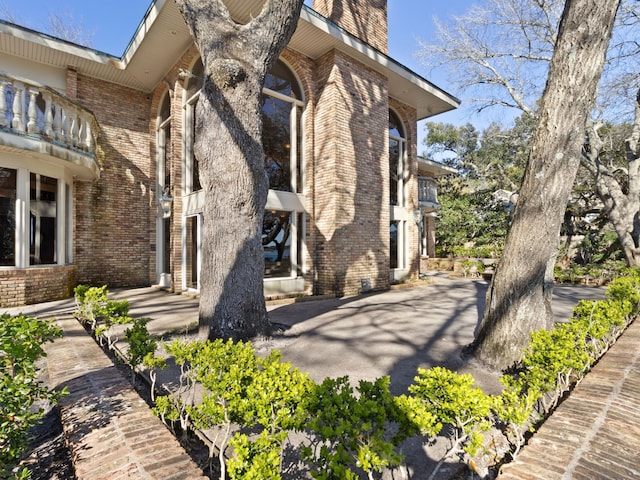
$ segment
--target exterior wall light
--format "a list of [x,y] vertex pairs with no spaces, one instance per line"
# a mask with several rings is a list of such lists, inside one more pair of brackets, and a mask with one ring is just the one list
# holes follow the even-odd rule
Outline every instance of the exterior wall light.
[[414,222],[418,225],[422,224],[423,220],[423,216],[422,212],[420,208],[415,208],[412,213]]
[[170,187],[165,186],[159,199],[159,204],[163,214],[163,218],[170,218],[171,214],[171,210],[173,199],[170,193]]

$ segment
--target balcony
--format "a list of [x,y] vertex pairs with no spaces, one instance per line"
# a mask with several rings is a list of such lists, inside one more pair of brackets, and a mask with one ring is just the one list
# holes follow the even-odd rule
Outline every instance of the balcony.
[[418,196],[419,206],[424,213],[436,211],[439,207],[437,196],[437,181],[433,178],[420,176],[418,179]]
[[93,180],[100,177],[99,167],[96,157],[96,141],[99,127],[96,119],[90,111],[79,106],[69,99],[50,88],[22,79],[4,74],[0,74],[0,150],[11,151],[26,151],[70,169],[77,178],[85,180]]

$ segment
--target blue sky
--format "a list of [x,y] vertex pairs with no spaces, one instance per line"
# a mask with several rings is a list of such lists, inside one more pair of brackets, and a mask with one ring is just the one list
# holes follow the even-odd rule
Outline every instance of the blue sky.
[[[84,31],[92,34],[93,48],[118,56],[122,54],[150,4],[150,0],[111,0],[105,1],[81,0],[0,0],[0,16],[6,10],[12,13],[20,23],[37,30],[44,29],[50,14],[58,14],[65,18],[71,17],[76,24],[81,24]],[[431,72],[419,62],[415,55],[419,48],[418,39],[428,41],[434,37],[433,16],[444,22],[453,15],[463,14],[473,3],[483,3],[480,0],[388,0],[389,30],[389,52],[392,57],[445,90],[464,101],[462,95],[451,87],[444,71]],[[488,121],[486,117],[471,116],[462,108],[456,111],[440,115],[431,119],[435,121],[462,124],[470,122],[480,127],[485,126]],[[423,130],[422,124],[419,129],[421,135]]]

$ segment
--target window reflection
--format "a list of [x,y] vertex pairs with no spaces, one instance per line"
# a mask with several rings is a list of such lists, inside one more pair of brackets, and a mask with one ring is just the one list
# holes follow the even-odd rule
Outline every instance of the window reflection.
[[198,280],[199,270],[198,266],[199,248],[198,241],[200,233],[199,231],[198,218],[197,216],[191,216],[186,219],[187,226],[186,231],[186,236],[187,236],[185,244],[186,252],[186,269],[185,273],[186,279],[186,288],[195,290],[198,289]]
[[269,188],[275,190],[292,191],[291,162],[291,125],[290,120],[291,104],[277,98],[266,96],[262,110],[263,124],[263,145],[265,156],[265,168],[269,181]]
[[16,217],[16,193],[17,171],[14,169],[0,168],[0,266],[15,266],[15,239]]
[[38,174],[30,173],[30,264],[32,265],[56,263],[56,232],[57,210],[57,179]]
[[404,161],[404,153],[405,143],[404,136],[400,120],[394,112],[389,110],[389,154],[390,202],[391,205],[404,206],[403,192],[404,186],[404,172],[405,168]]
[[291,212],[281,211],[265,211],[264,216],[262,238],[262,243],[264,251],[265,269],[265,278],[269,278],[290,276],[291,272]]
[[390,224],[390,268],[394,269],[399,267],[398,259],[399,255],[398,244],[398,238],[399,222],[393,220]]
[[191,174],[189,178],[190,184],[188,189],[191,193],[202,189],[199,171],[199,160],[195,152],[194,146],[196,142],[196,107],[202,85],[204,74],[204,68],[201,59],[198,59],[191,70],[187,86],[187,126],[186,139],[187,167]]
[[399,164],[400,142],[390,137],[389,142],[389,166],[390,188],[390,201],[391,205],[399,205],[399,196],[398,192],[399,188],[399,181],[400,177],[398,172],[399,170]]
[[265,90],[263,94],[262,120],[263,126],[263,141],[265,170],[269,179],[269,188],[275,190],[301,192],[302,185],[301,178],[301,134],[302,130],[301,117],[302,109],[300,105],[301,93],[299,86],[293,74],[282,62],[278,61],[267,76],[265,80]]

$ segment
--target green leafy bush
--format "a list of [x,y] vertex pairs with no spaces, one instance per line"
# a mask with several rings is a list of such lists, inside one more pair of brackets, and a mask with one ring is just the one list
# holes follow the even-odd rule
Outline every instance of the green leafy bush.
[[484,434],[491,426],[490,416],[492,399],[482,392],[480,388],[474,386],[475,382],[471,374],[459,374],[442,367],[435,367],[428,369],[419,369],[413,383],[409,388],[409,392],[422,401],[426,409],[436,420],[440,424],[445,424],[451,427],[452,434],[451,445],[436,467],[429,478],[434,478],[440,468],[446,459],[456,455],[461,455],[467,454],[473,457],[482,446]]
[[[421,435],[431,438],[444,432],[450,438],[450,446],[429,477],[434,479],[446,459],[456,456],[469,461],[482,450],[485,432],[494,427],[501,429],[512,445],[512,456],[516,455],[528,432],[557,402],[568,388],[583,377],[597,359],[637,313],[640,300],[640,272],[635,270],[609,284],[605,301],[582,301],[576,307],[572,318],[548,331],[535,331],[520,363],[500,379],[504,387],[500,395],[488,396],[475,386],[472,375],[456,373],[441,367],[419,370],[406,395],[391,396],[388,376],[370,382],[361,380],[355,388],[346,376],[316,384],[283,360],[277,351],[264,358],[257,358],[250,343],[216,342],[174,342],[164,347],[181,368],[181,385],[175,393],[157,398],[155,412],[166,422],[180,421],[185,430],[189,425],[204,429],[217,428],[220,433],[218,446],[222,477],[249,479],[281,478],[283,448],[291,431],[307,431],[311,437],[301,448],[301,457],[309,466],[313,479],[359,479],[363,474],[372,479],[384,469],[401,465],[403,459],[399,446],[410,436]],[[196,383],[206,388],[201,401],[194,402]],[[230,445],[234,455],[225,463],[225,455]],[[152,360],[148,351],[142,358]],[[233,424],[239,431],[231,434]]]
[[466,260],[461,262],[461,266],[463,273],[464,277],[473,276],[477,276],[481,275],[484,271],[484,265],[482,262],[474,260]]
[[[181,420],[184,426],[190,424],[199,429],[221,427],[221,435],[217,444],[222,479],[226,473],[225,452],[230,443],[234,448],[234,456],[228,463],[230,478],[280,478],[282,450],[289,431],[303,429],[307,416],[305,404],[310,395],[312,382],[303,374],[288,363],[282,362],[280,352],[273,352],[264,359],[256,356],[250,343],[217,340],[201,342],[173,342],[166,347],[169,354],[173,355],[177,364],[182,366],[186,387],[171,395],[157,398],[155,411],[165,420]],[[258,437],[252,438],[244,431],[237,432],[230,439],[231,424],[241,425],[243,429],[259,429]],[[195,403],[190,393],[197,382],[205,389],[201,402]]]
[[112,327],[117,324],[127,324],[132,322],[133,320],[128,314],[130,306],[128,300],[114,301],[116,300],[108,300],[108,291],[106,285],[101,287],[92,287],[85,285],[78,285],[74,290],[74,295],[76,303],[76,308],[75,315],[78,320],[89,327],[98,340],[99,344],[103,346],[105,341],[108,348],[113,348],[118,339],[112,334]]
[[497,419],[505,425],[507,437],[513,438],[516,446],[514,456],[523,442],[526,429],[542,418],[556,405],[565,391],[573,384],[580,381],[598,359],[622,332],[631,319],[638,315],[638,305],[640,301],[640,270],[634,269],[625,272],[626,276],[614,279],[607,288],[606,299],[599,301],[580,301],[574,309],[572,318],[567,323],[559,323],[549,331],[542,330],[533,333],[530,342],[520,363],[513,373],[504,375],[500,380],[505,386],[500,396],[495,397],[492,408]]
[[[157,347],[157,342],[150,334],[146,326],[149,320],[146,318],[138,318],[133,320],[133,325],[125,330],[125,339],[129,342],[129,347],[126,356],[127,361],[132,370],[134,375],[137,369],[144,361],[147,356],[154,355]],[[151,366],[156,364],[149,357],[148,362]]]
[[397,450],[397,446],[407,437],[420,431],[432,433],[439,429],[428,412],[424,412],[419,402],[412,402],[406,397],[393,397],[389,391],[390,377],[382,377],[372,382],[361,380],[355,392],[346,376],[335,379],[328,378],[316,386],[309,406],[309,420],[308,427],[314,435],[311,445],[303,448],[302,455],[312,466],[312,476],[319,480],[327,480],[336,478],[358,479],[357,468],[362,469],[371,479],[374,472],[380,472],[386,467],[399,465],[404,458]]
[[55,402],[64,391],[52,392],[37,381],[36,361],[45,355],[43,344],[63,335],[62,331],[52,323],[23,315],[15,316],[4,314],[0,316],[0,478],[28,478],[28,472],[25,468],[14,470],[27,444],[28,431],[41,420],[43,415],[42,409],[33,409],[34,404],[38,401]]

